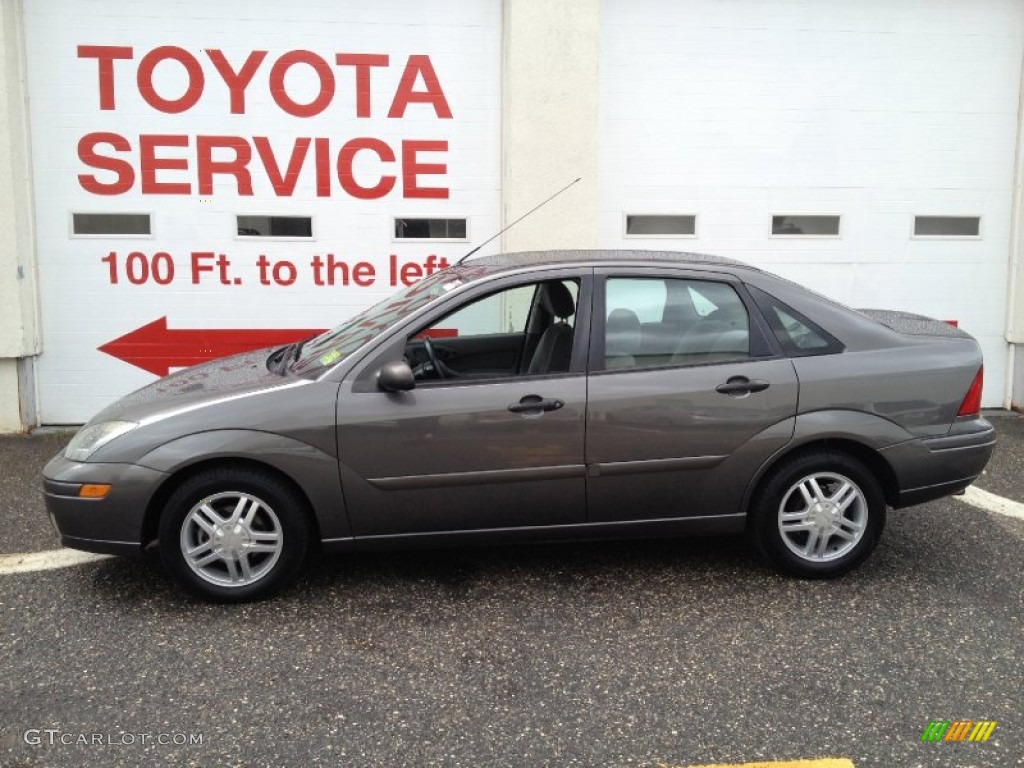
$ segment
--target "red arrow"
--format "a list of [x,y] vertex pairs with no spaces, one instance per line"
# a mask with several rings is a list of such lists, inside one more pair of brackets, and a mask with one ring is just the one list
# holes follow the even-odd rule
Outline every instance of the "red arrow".
[[100,351],[159,376],[167,376],[171,367],[185,367],[227,356],[262,348],[284,345],[322,333],[324,329],[168,329],[166,317],[162,317],[99,347]]

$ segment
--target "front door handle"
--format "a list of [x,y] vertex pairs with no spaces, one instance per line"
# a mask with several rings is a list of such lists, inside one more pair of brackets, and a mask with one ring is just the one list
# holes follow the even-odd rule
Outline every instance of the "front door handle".
[[533,414],[538,415],[542,412],[557,410],[561,408],[565,405],[564,401],[557,399],[545,399],[538,395],[526,395],[517,403],[513,403],[508,406],[509,411],[515,413]]
[[763,391],[769,387],[769,382],[761,380],[751,380],[744,376],[735,376],[729,378],[726,383],[721,384],[716,387],[716,391],[720,393],[735,397],[742,397],[749,394]]

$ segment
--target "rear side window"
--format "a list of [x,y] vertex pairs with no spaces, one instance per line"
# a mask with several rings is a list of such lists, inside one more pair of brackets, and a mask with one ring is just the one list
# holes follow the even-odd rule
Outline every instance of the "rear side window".
[[611,309],[616,308],[627,308],[636,315],[640,323],[660,323],[663,318],[667,301],[666,281],[659,279],[649,279],[615,278],[607,281],[607,307]]
[[836,338],[784,303],[767,293],[753,286],[747,285],[748,290],[762,312],[785,353],[790,356],[805,356],[827,354],[831,354],[843,351],[843,345]]
[[750,322],[746,307],[734,288],[725,282],[666,278],[609,277],[605,284],[604,369],[626,369],[665,365],[698,365],[750,357]]

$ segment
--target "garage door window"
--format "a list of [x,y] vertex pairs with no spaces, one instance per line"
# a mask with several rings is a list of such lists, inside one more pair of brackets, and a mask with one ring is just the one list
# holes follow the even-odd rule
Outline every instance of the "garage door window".
[[626,214],[625,236],[629,237],[694,237],[696,233],[696,215],[690,214],[664,214],[652,215]]
[[771,226],[771,234],[775,237],[838,237],[840,233],[840,216],[836,215],[773,215]]
[[394,239],[399,240],[414,240],[453,241],[462,242],[467,241],[467,219],[463,218],[444,219],[440,218],[395,218],[394,223]]
[[72,235],[77,236],[87,237],[118,236],[150,236],[152,232],[150,214],[132,213],[72,213]]
[[306,216],[262,216],[240,215],[236,217],[237,229],[237,235],[241,237],[268,238],[301,239],[313,239],[312,217]]
[[733,287],[725,283],[694,280],[650,278],[609,278],[606,283],[606,308],[604,342],[604,369],[623,369],[667,365],[701,365],[750,356],[749,317],[745,306]]
[[976,216],[914,216],[914,237],[923,238],[980,238],[980,217]]

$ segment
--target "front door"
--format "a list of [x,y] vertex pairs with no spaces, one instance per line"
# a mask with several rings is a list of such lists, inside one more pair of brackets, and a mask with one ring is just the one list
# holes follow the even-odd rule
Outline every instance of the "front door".
[[[406,333],[404,351],[417,379],[415,389],[405,392],[360,391],[349,380],[342,384],[338,402],[337,433],[343,487],[354,535],[370,537],[575,524],[585,522],[584,438],[586,403],[586,328],[590,302],[589,278],[560,271],[544,278],[505,279],[498,289],[479,288],[460,304]],[[376,367],[392,360],[379,359],[368,363]]]
[[739,514],[747,482],[761,464],[791,439],[799,386],[791,361],[775,354],[740,286],[727,276],[678,276],[657,272],[610,274],[598,281],[589,398],[587,446],[589,519],[594,522]]

